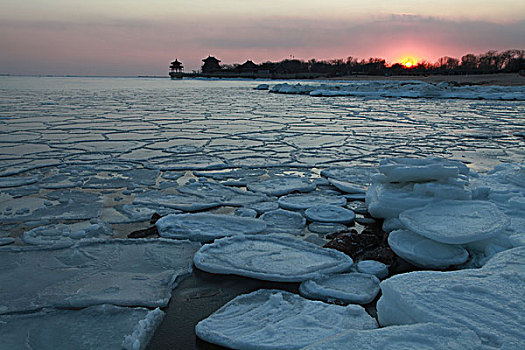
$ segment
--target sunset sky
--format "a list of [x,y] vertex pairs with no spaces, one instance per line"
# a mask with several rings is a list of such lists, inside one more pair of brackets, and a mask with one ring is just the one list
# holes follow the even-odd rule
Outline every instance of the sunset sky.
[[481,53],[491,49],[525,49],[525,0],[450,0],[430,1],[408,0],[367,0],[363,1],[343,0],[147,0],[0,0],[0,73],[25,74],[126,75],[166,75],[169,62],[176,57],[183,62],[187,71],[200,68],[202,58],[212,54],[226,64],[243,62],[248,58],[258,63],[269,60],[275,61],[292,57],[307,60],[311,58],[324,59],[354,57],[360,58],[381,57],[394,64],[409,56],[434,62],[442,56],[460,57],[466,53]]

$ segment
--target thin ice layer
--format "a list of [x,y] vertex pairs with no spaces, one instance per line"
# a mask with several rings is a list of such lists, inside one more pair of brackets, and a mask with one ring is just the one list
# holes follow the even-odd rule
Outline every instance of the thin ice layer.
[[323,204],[337,205],[341,206],[346,204],[347,200],[341,196],[329,195],[317,193],[313,193],[303,194],[292,194],[281,197],[278,201],[279,206],[284,209],[295,210],[307,209],[313,206]]
[[192,271],[191,258],[200,245],[196,243],[160,239],[142,240],[130,240],[116,239],[105,241],[85,241],[68,248],[58,248],[16,247],[10,246],[0,248],[0,302],[0,313],[31,311],[44,307],[85,307],[105,303],[126,306],[162,307],[168,304],[171,291],[183,277]]
[[196,214],[174,214],[168,215],[160,219],[156,222],[156,226],[161,236],[166,238],[189,239],[193,241],[208,242],[218,238],[235,235],[252,234],[263,232],[266,228],[266,223],[261,220],[253,218],[242,217],[231,215],[210,214],[206,213],[198,213]]
[[418,234],[438,242],[452,244],[461,244],[473,242],[493,237],[505,230],[510,224],[509,218],[497,208],[495,204],[485,201],[475,201],[446,200],[438,202],[430,203],[424,207],[411,209],[401,213],[399,218],[406,228]]
[[305,215],[309,220],[317,222],[334,223],[350,223],[355,219],[355,215],[353,211],[339,206],[333,205],[316,205],[309,208],[305,211]]
[[316,185],[308,179],[300,177],[294,176],[276,176],[269,179],[261,181],[248,183],[247,188],[252,191],[266,193],[264,194],[279,196],[291,193],[295,191],[302,192],[310,192],[316,189]]
[[194,261],[196,267],[207,272],[221,274],[234,274],[263,280],[287,282],[298,282],[319,277],[324,274],[348,271],[353,263],[352,259],[343,253],[335,250],[323,248],[290,236],[266,235],[264,236],[237,236],[220,239],[211,244],[205,245],[195,254]]
[[386,349],[411,350],[477,350],[481,348],[481,342],[475,333],[467,329],[434,323],[422,323],[420,324],[388,327],[370,330],[349,330],[332,337],[317,342],[305,348],[305,350],[382,350]]
[[381,283],[382,295],[377,304],[378,320],[382,326],[409,324],[424,322],[436,322],[444,324],[469,328],[475,332],[486,346],[502,349],[517,349],[522,347],[525,330],[525,320],[523,316],[525,301],[523,294],[525,287],[525,247],[520,247],[497,254],[482,269],[470,269],[451,272],[413,272],[394,276]]
[[345,274],[335,274],[311,280],[308,280],[301,283],[299,290],[302,295],[308,298],[328,301],[333,300],[337,300],[348,303],[361,304],[366,304],[372,302],[379,292],[379,279],[374,275],[359,273],[347,273]]
[[397,230],[390,233],[388,239],[389,245],[397,255],[417,266],[436,269],[445,268],[452,265],[458,265],[466,262],[469,256],[467,250],[460,246],[441,243],[434,241],[407,230]]
[[2,348],[14,350],[26,350],[37,349],[41,350],[70,349],[82,350],[103,349],[117,349],[121,348],[137,350],[145,349],[156,328],[164,318],[164,313],[159,309],[151,310],[143,308],[126,308],[105,304],[78,310],[67,310],[45,309],[37,313],[5,315],[0,316],[0,337],[2,341]]
[[205,341],[235,349],[274,349],[278,350],[293,349],[299,349],[314,342],[321,338],[328,337],[349,329],[373,329],[377,327],[376,321],[366,313],[362,307],[354,305],[344,306],[326,304],[322,302],[308,300],[294,294],[278,290],[262,290],[236,297],[206,319],[198,323],[196,327],[197,336]]

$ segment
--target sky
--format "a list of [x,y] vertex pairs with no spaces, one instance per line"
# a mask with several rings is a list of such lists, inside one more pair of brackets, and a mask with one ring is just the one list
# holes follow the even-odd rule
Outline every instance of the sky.
[[200,69],[202,59],[210,55],[219,58],[223,64],[244,63],[248,58],[257,63],[293,58],[308,60],[312,58],[321,59],[381,57],[394,64],[407,57],[434,62],[441,56],[460,57],[468,52],[478,54],[490,50],[525,49],[525,0],[444,0],[436,1],[412,0],[188,0],[0,0],[0,74],[101,75],[166,75],[170,61],[176,58],[183,62],[186,72]]

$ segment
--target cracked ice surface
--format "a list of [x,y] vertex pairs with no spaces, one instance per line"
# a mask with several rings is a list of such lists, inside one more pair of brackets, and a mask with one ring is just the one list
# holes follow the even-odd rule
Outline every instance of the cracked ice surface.
[[167,305],[173,288],[177,285],[180,279],[192,271],[192,257],[200,245],[186,241],[158,240],[121,240],[116,239],[105,241],[85,241],[71,247],[58,249],[8,246],[0,248],[0,259],[3,263],[0,267],[0,314],[17,312],[32,311],[45,307],[73,307],[78,308],[107,303],[123,306],[163,307]]
[[[122,212],[120,207],[134,203],[151,210],[161,207],[184,210],[201,210],[229,202],[214,203],[218,197],[208,198],[170,191],[185,184],[190,176],[205,177],[229,186],[255,186],[275,176],[264,170],[272,167],[326,170],[325,175],[341,188],[354,192],[366,189],[370,169],[374,169],[378,159],[386,157],[436,157],[455,158],[468,162],[473,170],[488,170],[501,163],[522,160],[524,156],[523,118],[525,107],[520,101],[447,99],[423,98],[414,99],[348,96],[341,98],[312,98],[308,96],[286,96],[254,90],[257,81],[180,81],[137,79],[49,78],[0,77],[0,217],[2,225],[14,223],[18,233],[45,223],[62,223],[66,220],[108,219],[117,233],[125,233],[125,229],[114,226],[146,217]],[[418,86],[359,82],[359,89],[382,91],[401,89],[408,91]],[[62,199],[47,197],[53,190],[62,190]],[[253,207],[245,201],[234,205]],[[501,93],[493,89],[484,89],[491,93]],[[448,91],[447,86],[433,88]],[[298,187],[293,186],[287,190],[296,191]]]
[[124,308],[106,304],[86,308],[81,310],[67,310],[45,309],[37,313],[5,315],[0,316],[0,337],[2,341],[2,347],[13,350],[45,349],[83,349],[87,350],[96,349],[144,349],[158,324],[162,321],[164,314],[160,309],[151,310],[143,308]]

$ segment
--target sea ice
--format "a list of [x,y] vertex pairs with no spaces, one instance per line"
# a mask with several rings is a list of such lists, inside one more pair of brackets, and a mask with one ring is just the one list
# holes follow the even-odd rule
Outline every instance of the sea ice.
[[136,350],[145,349],[153,333],[164,317],[164,313],[159,309],[150,310],[143,308],[126,308],[105,304],[78,310],[67,310],[45,309],[36,313],[4,315],[0,316],[0,337],[2,341],[2,348],[14,350],[44,349],[83,349],[87,350],[98,349],[123,349]]
[[390,248],[400,257],[417,266],[428,268],[442,269],[452,265],[458,265],[466,262],[469,257],[467,250],[460,246],[441,243],[432,240],[407,230],[397,230],[389,233],[388,241]]
[[325,274],[349,271],[353,263],[352,259],[344,253],[331,249],[321,248],[314,244],[289,236],[266,235],[264,236],[237,236],[220,239],[211,244],[205,245],[195,254],[194,261],[196,267],[207,272],[221,274],[234,274],[263,280],[287,282],[298,282],[319,277]]
[[196,195],[177,193],[166,193],[159,191],[150,190],[136,195],[133,204],[140,204],[148,206],[162,206],[189,212],[198,211],[220,206],[220,203]]
[[257,90],[269,90],[269,85],[267,84],[260,84],[256,87],[254,88]]
[[461,244],[468,243],[490,238],[500,233],[510,225],[510,221],[508,217],[499,210],[495,204],[485,201],[475,201],[446,200],[432,203],[420,208],[416,208],[405,211],[400,214],[399,218],[405,227],[418,234],[438,242],[452,244]]
[[295,294],[283,291],[262,289],[251,293],[239,296],[226,304],[210,316],[197,324],[196,333],[198,337],[208,342],[235,349],[272,350],[286,350],[299,349],[320,339],[331,336],[350,329],[373,329],[377,327],[376,321],[366,313],[362,307],[355,305],[342,306],[307,300]]
[[82,241],[71,247],[54,248],[42,247],[18,247],[12,246],[0,247],[0,286],[0,314],[38,310],[43,307],[78,308],[107,303],[123,306],[163,307],[167,305],[173,288],[192,271],[191,261],[194,253],[201,246],[197,243],[160,239],[137,239],[131,240],[114,239],[105,241]]
[[241,206],[263,201],[267,199],[267,197],[258,193],[254,193],[249,191],[245,191],[235,188],[230,187],[217,183],[206,181],[199,181],[179,187],[178,191],[182,193],[203,197],[212,202],[220,203],[220,205]]
[[351,194],[356,194],[365,193],[366,189],[366,187],[362,186],[362,185],[344,181],[333,179],[329,179],[330,184],[331,184],[338,189],[343,192]]
[[112,234],[111,228],[101,221],[95,219],[93,222],[87,221],[71,224],[53,224],[37,227],[26,232],[22,235],[22,239],[25,243],[37,245],[70,245],[72,243],[81,239],[98,238],[109,238]]
[[481,269],[468,269],[450,272],[433,272],[427,271],[413,272],[394,276],[381,283],[382,295],[377,304],[378,322],[383,326],[431,322],[436,322],[447,325],[469,328],[475,332],[487,348],[510,349],[522,348],[525,329],[523,314],[525,306],[523,291],[525,287],[525,246],[502,252],[494,256]]
[[346,225],[342,224],[332,223],[327,223],[313,222],[308,225],[308,227],[309,231],[320,234],[331,234],[344,231],[348,228]]
[[421,323],[412,325],[394,326],[369,330],[349,330],[315,343],[303,349],[306,350],[382,350],[386,349],[409,350],[477,350],[481,349],[481,342],[477,335],[472,331],[464,328],[433,323]]
[[29,185],[37,182],[38,181],[38,177],[0,177],[0,188],[17,187]]
[[387,158],[380,161],[379,171],[386,177],[387,182],[423,182],[437,180],[444,180],[448,178],[457,178],[459,174],[468,175],[469,171],[468,167],[459,161],[435,158],[414,159],[408,158]]
[[312,299],[316,299],[326,301],[338,300],[343,302],[357,304],[367,304],[373,301],[379,292],[379,279],[374,275],[359,273],[348,273],[344,274],[336,274],[325,276],[315,279],[302,282],[299,288],[300,293],[305,297]]
[[267,223],[267,232],[274,233],[280,233],[301,234],[306,226],[306,219],[300,214],[296,212],[280,209],[275,210],[266,212],[260,216],[260,219]]
[[253,209],[242,207],[237,209],[236,209],[234,213],[237,216],[243,217],[256,218],[257,216],[257,211]]
[[8,245],[11,244],[15,242],[15,239],[11,237],[0,237],[0,246]]
[[209,242],[222,237],[235,235],[254,234],[262,232],[268,227],[265,222],[259,219],[227,215],[203,213],[196,213],[194,214],[172,214],[161,218],[156,222],[156,226],[161,236],[166,238],[189,239],[194,241]]
[[234,186],[246,186],[250,182],[258,181],[262,175],[266,175],[266,170],[260,169],[239,168],[225,171],[194,171],[194,176],[204,177],[208,177],[221,182],[223,185]]
[[247,207],[256,211],[258,215],[260,215],[266,212],[271,211],[277,210],[279,207],[278,202],[266,201],[264,202],[260,202],[249,205]]
[[312,221],[320,222],[333,223],[350,223],[355,219],[355,215],[353,211],[344,208],[339,206],[333,205],[315,205],[305,210],[305,214],[308,219]]
[[247,188],[252,191],[264,193],[268,195],[281,196],[297,191],[298,192],[310,192],[316,189],[316,184],[306,178],[295,176],[276,176],[269,179],[256,182],[247,183]]
[[292,194],[284,196],[279,198],[278,203],[281,208],[291,210],[298,210],[307,209],[313,206],[318,205],[324,204],[329,205],[335,205],[342,206],[346,204],[346,198],[340,196],[320,194],[313,192],[315,193],[301,194]]
[[375,275],[377,278],[382,279],[387,277],[389,272],[388,269],[388,265],[382,263],[378,261],[372,260],[365,260],[359,261],[356,265],[356,270],[361,273]]

